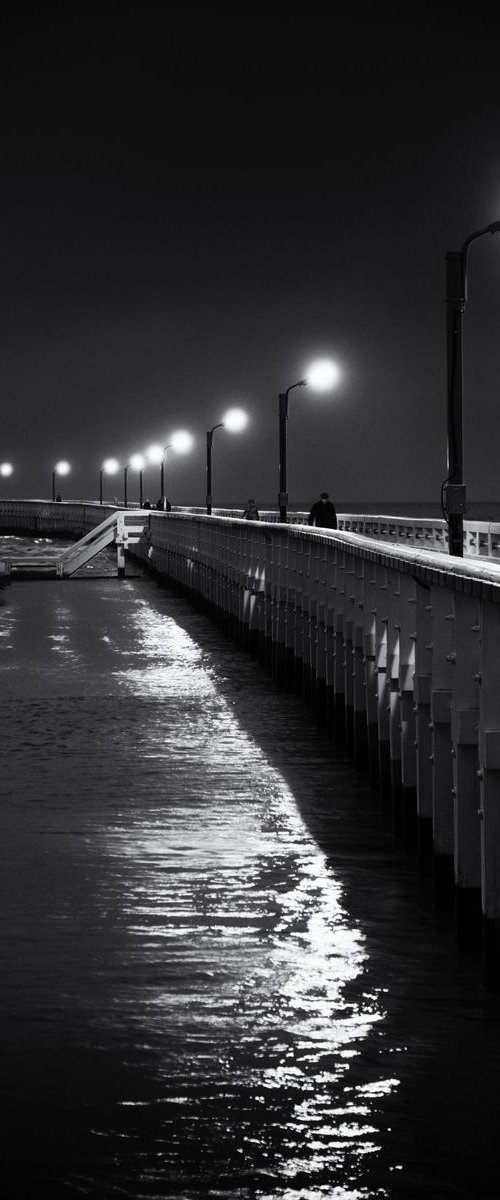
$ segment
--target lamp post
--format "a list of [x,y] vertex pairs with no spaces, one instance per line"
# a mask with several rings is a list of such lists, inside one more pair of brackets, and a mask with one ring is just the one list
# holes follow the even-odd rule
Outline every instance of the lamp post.
[[[143,455],[135,454],[130,457],[128,466],[133,470],[138,471],[139,475],[139,507],[143,507],[143,472],[145,464]],[[126,502],[124,507],[127,507]]]
[[496,221],[472,233],[465,241],[460,251],[447,252],[446,257],[447,352],[447,432],[448,474],[444,486],[446,499],[443,508],[448,526],[449,553],[463,558],[463,520],[466,509],[466,489],[463,479],[463,431],[462,410],[463,388],[462,339],[462,319],[467,299],[467,255],[470,244],[487,233],[493,234],[500,231],[500,221]]
[[327,391],[336,384],[340,376],[340,370],[337,364],[329,360],[323,359],[311,365],[306,377],[291,385],[286,391],[279,394],[279,490],[278,501],[280,522],[286,523],[287,517],[288,496],[287,489],[287,436],[288,402],[289,393],[296,387],[310,386],[317,391]]
[[119,464],[117,460],[113,458],[105,460],[100,470],[99,483],[99,502],[102,506],[103,500],[103,475],[106,474],[111,475],[116,474],[119,469]]
[[66,476],[71,470],[69,462],[64,461],[60,461],[55,466],[52,473],[52,500],[56,501],[56,475]]
[[189,451],[192,447],[194,439],[190,433],[183,430],[179,430],[173,434],[171,442],[164,446],[158,444],[154,444],[149,447],[147,453],[147,457],[151,462],[160,465],[160,501],[158,507],[165,511],[167,506],[165,479],[167,450],[172,449],[177,453],[183,454]]
[[240,432],[248,424],[248,415],[240,408],[231,408],[226,413],[222,422],[216,424],[211,429],[207,431],[207,437],[206,496],[206,510],[208,515],[212,515],[212,458],[213,436],[216,429],[221,428],[225,428],[232,432]]
[[161,444],[151,444],[146,451],[146,459],[153,464],[160,466],[160,493],[163,497],[163,471],[164,449]]

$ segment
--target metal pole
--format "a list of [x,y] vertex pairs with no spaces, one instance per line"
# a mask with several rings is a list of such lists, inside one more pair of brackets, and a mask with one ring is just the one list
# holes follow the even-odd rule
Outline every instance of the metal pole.
[[207,453],[206,476],[206,510],[208,515],[212,515],[212,456],[213,430],[209,430],[207,433]]
[[466,491],[463,481],[463,428],[462,409],[463,387],[462,344],[462,317],[465,307],[465,285],[464,256],[461,252],[449,252],[446,256],[447,352],[447,431],[448,473],[446,488],[446,507],[448,523],[449,554],[463,557],[463,518],[466,506]]
[[288,391],[279,394],[279,494],[278,498],[280,522],[286,523],[287,519],[287,507],[288,503],[287,484],[287,430],[288,408]]
[[56,474],[55,469],[52,473],[52,500],[55,501],[56,491]]
[[165,510],[165,450],[164,452],[164,456],[162,459],[160,467],[160,494],[162,502],[163,507]]
[[142,508],[143,504],[143,472],[142,468],[139,472],[139,507]]
[[99,502],[102,506],[103,500],[103,471],[101,468],[100,473],[100,489]]
[[126,465],[124,468],[124,508],[128,508],[127,478],[128,474],[128,468]]
[[279,494],[278,498],[280,522],[286,523],[287,519],[288,494],[287,489],[287,431],[288,409],[288,399],[290,391],[297,387],[307,386],[307,379],[302,379],[293,384],[283,393],[279,393]]
[[462,358],[462,318],[467,298],[467,253],[472,242],[488,233],[493,234],[500,232],[500,220],[474,231],[465,241],[460,251],[446,254],[447,351],[447,417],[448,439],[448,477],[446,483],[446,512],[448,524],[449,554],[463,557],[463,519],[466,508],[466,490],[463,480],[463,422],[462,417],[463,381]]

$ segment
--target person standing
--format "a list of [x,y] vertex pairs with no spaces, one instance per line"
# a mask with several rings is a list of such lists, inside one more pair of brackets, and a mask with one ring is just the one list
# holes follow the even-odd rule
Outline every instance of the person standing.
[[329,494],[326,492],[321,492],[319,500],[314,503],[309,514],[308,523],[311,526],[315,526],[324,528],[337,529],[337,518],[334,504],[329,499]]
[[260,515],[254,499],[250,498],[247,502],[247,504],[243,513],[243,518],[247,520],[253,520],[260,521]]

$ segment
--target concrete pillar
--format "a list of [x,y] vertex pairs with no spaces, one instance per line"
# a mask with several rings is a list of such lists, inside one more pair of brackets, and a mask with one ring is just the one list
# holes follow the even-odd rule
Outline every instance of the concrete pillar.
[[369,768],[372,788],[376,790],[379,784],[378,723],[378,698],[376,658],[376,575],[374,563],[370,559],[365,565],[364,590],[364,622],[363,641],[365,676],[366,714],[368,737]]
[[124,578],[125,574],[125,556],[123,543],[116,542],[117,562],[117,578]]
[[414,704],[415,650],[416,636],[416,585],[414,579],[407,573],[402,573],[400,577],[399,662],[400,728],[401,778],[401,806],[402,840],[408,854],[414,857],[417,851],[417,838],[416,755],[415,751],[416,727]]
[[376,627],[375,625],[377,688],[377,713],[379,756],[379,782],[382,811],[389,816],[391,812],[391,772],[390,749],[390,724],[389,720],[390,704],[389,682],[387,676],[387,631],[389,619],[388,584],[386,567],[378,564],[376,570]]
[[494,599],[485,599],[481,603],[480,614],[481,636],[481,662],[479,686],[480,708],[479,750],[480,792],[482,901],[483,947],[483,978],[487,989],[500,991],[500,651],[500,603]]
[[454,631],[453,593],[449,588],[432,585],[432,631],[433,663],[431,697],[432,760],[433,770],[433,868],[434,896],[437,906],[450,907],[454,904],[454,829],[453,774],[451,727],[451,714]]
[[457,590],[454,595],[454,648],[455,658],[451,712],[452,722],[452,741],[454,820],[454,852],[456,935],[459,946],[466,948],[479,944],[481,932],[481,832],[479,816],[480,802],[478,744],[480,647],[479,602],[476,596]]

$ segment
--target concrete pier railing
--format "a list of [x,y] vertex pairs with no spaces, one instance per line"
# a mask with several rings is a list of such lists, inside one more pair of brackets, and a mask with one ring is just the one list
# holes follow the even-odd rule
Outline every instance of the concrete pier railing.
[[[395,544],[347,531],[329,533],[297,526],[177,513],[145,513],[145,535],[135,550],[154,574],[176,586],[219,621],[240,646],[254,652],[281,686],[299,693],[334,740],[361,769],[369,770],[388,824],[431,882],[436,905],[455,909],[457,939],[462,948],[481,946],[485,986],[500,989],[500,563],[451,558],[447,554]],[[112,510],[95,506],[45,505],[37,527],[54,520],[54,531],[79,536]],[[21,517],[0,503],[0,528]]]
[[[446,522],[443,518],[403,517],[380,514],[338,513],[338,526],[340,530],[359,533],[365,536],[405,546],[414,546],[427,550],[448,551],[448,531]],[[500,558],[500,523],[477,521],[464,521],[464,556]],[[308,512],[289,512],[288,523],[296,525],[308,525]],[[235,518],[241,517],[241,510],[216,509],[214,515]],[[261,511],[261,518],[267,522],[277,522],[279,518],[278,512]],[[176,510],[192,515],[203,515],[204,509],[180,508]]]
[[215,518],[151,514],[142,553],[155,573],[175,583],[217,618],[238,643],[256,653],[281,686],[300,692],[330,734],[371,776],[396,837],[416,859],[422,872],[432,878],[436,905],[455,908],[457,938],[462,948],[482,944],[484,981],[489,988],[500,987],[500,565],[451,560],[447,555],[393,546],[350,532],[327,534],[314,530]]

